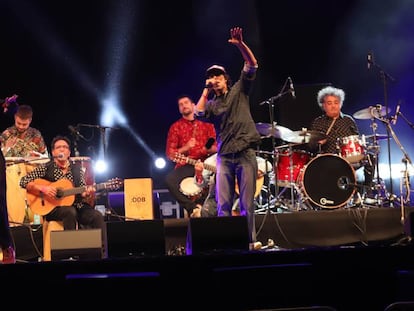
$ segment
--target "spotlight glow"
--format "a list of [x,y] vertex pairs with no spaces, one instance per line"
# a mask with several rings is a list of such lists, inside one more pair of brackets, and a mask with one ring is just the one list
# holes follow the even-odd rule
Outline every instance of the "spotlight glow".
[[166,162],[164,158],[160,157],[159,157],[155,159],[154,163],[156,168],[161,169],[165,168],[166,164]]
[[108,167],[107,163],[103,160],[98,160],[95,164],[94,169],[95,173],[101,174],[99,173],[105,173],[107,171]]

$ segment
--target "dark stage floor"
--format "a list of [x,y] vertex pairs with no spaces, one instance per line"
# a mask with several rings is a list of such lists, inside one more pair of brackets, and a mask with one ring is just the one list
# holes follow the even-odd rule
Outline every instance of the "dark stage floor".
[[[330,306],[338,310],[384,310],[390,303],[414,300],[414,250],[411,240],[411,224],[412,207],[404,209],[405,226],[401,225],[401,208],[363,208],[285,213],[271,213],[256,215],[258,238],[264,245],[260,250],[244,250],[243,229],[239,222],[226,223],[226,227],[216,218],[206,218],[195,222],[189,219],[173,219],[118,222],[108,237],[108,258],[97,259],[57,260],[50,262],[37,262],[42,248],[41,228],[34,226],[12,227],[18,259],[17,265],[0,265],[0,277],[4,284],[16,284],[5,288],[4,295],[20,293],[30,305],[34,299],[44,300],[45,295],[70,295],[70,301],[63,304],[77,306],[76,298],[82,298],[88,306],[104,306],[112,302],[147,309],[236,310],[279,310],[290,307]],[[134,243],[146,250],[141,253],[124,253],[119,248],[119,237],[128,241],[123,246],[127,248]],[[220,243],[229,226],[233,226],[232,231],[239,232],[226,242],[227,248]],[[185,253],[188,234],[192,237],[193,255]],[[274,241],[275,247],[267,247],[268,240]],[[133,238],[125,238],[134,235],[134,230],[142,230]],[[122,234],[116,237],[116,230]],[[161,223],[164,230],[159,230]],[[215,248],[215,243],[221,247]]]

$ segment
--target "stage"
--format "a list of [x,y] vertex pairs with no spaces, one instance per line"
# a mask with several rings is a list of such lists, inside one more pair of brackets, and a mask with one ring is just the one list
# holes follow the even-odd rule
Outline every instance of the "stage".
[[[361,310],[361,305],[373,310],[382,310],[388,305],[397,301],[414,299],[414,251],[411,241],[411,217],[413,208],[404,208],[405,226],[401,221],[401,208],[350,208],[331,210],[256,214],[257,236],[264,246],[257,250],[232,249],[239,237],[235,236],[233,241],[228,241],[229,249],[211,250],[201,247],[202,251],[189,255],[185,253],[188,234],[194,234],[193,242],[206,247],[206,240],[195,238],[196,231],[189,233],[190,218],[137,221],[144,232],[135,238],[144,244],[163,242],[165,247],[154,246],[155,253],[130,256],[110,256],[100,259],[39,261],[42,248],[41,226],[26,226],[12,227],[18,264],[0,266],[0,279],[19,283],[19,287],[7,287],[5,294],[18,292],[32,300],[48,294],[57,295],[65,293],[89,300],[92,291],[97,302],[89,301],[90,305],[103,306],[111,301],[149,308],[162,308],[201,309],[252,310],[312,306],[330,306],[340,310]],[[205,218],[198,230],[205,230],[204,237],[211,235],[210,242],[226,233],[216,218]],[[200,305],[187,302],[191,298],[198,299]],[[131,222],[122,221],[116,227],[123,229],[123,224]],[[274,247],[267,247],[268,240],[274,241]],[[231,224],[238,231],[240,224]],[[126,231],[124,237],[134,234]],[[159,230],[160,221],[164,230]]]

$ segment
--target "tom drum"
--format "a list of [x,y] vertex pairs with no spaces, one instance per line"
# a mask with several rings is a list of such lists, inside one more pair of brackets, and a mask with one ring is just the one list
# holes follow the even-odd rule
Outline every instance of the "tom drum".
[[285,150],[278,154],[277,166],[276,168],[277,184],[282,187],[289,187],[291,183],[296,183],[300,172],[306,164],[310,161],[310,156],[307,152],[300,150],[295,150],[291,151]]

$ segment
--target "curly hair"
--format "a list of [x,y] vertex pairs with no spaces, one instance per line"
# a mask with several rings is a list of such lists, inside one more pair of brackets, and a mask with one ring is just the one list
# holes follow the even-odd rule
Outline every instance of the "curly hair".
[[325,97],[330,95],[339,98],[340,104],[340,106],[341,108],[345,99],[345,93],[342,89],[330,86],[327,86],[319,91],[317,95],[317,100],[318,104],[322,109],[322,105],[324,101]]

